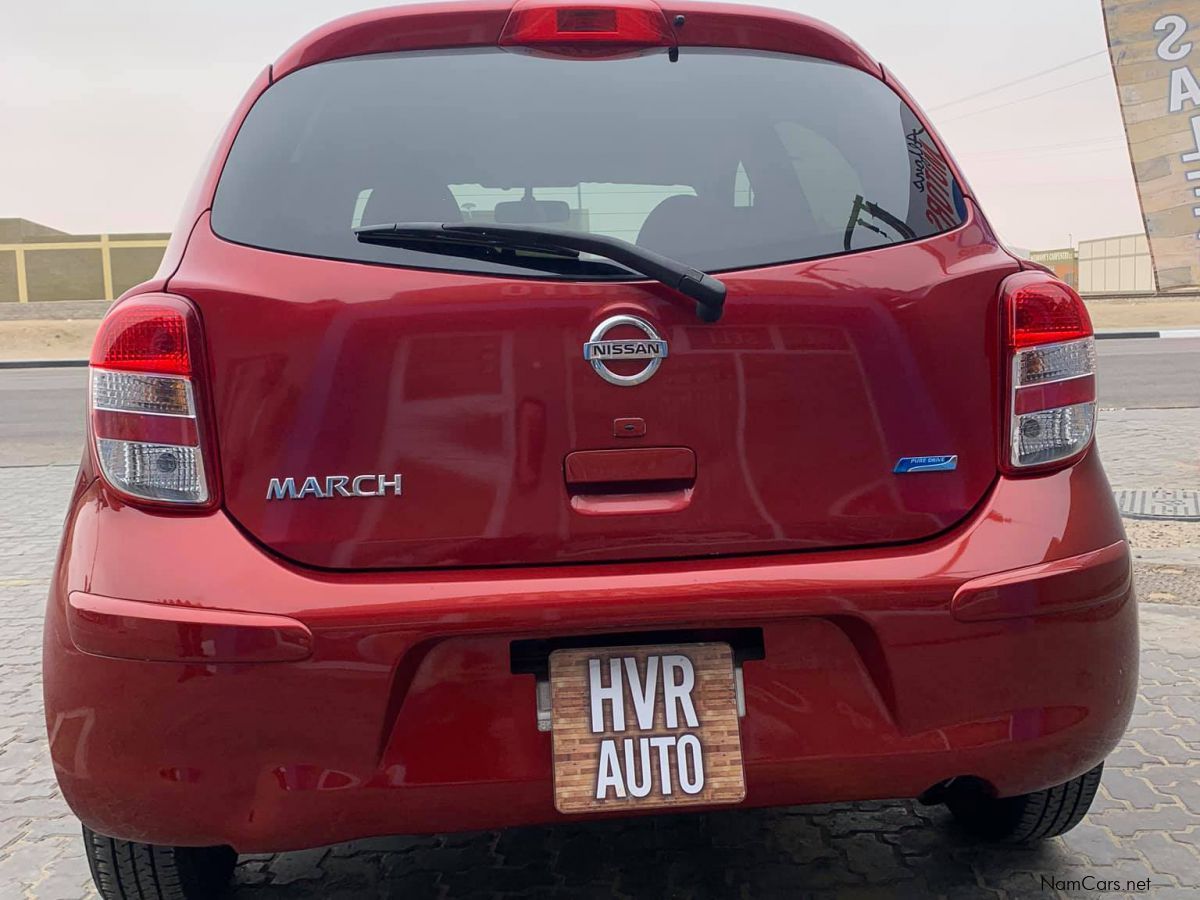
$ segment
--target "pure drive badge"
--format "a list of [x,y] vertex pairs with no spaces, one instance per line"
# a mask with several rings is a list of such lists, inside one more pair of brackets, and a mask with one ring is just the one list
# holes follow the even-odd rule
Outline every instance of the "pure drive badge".
[[958,455],[937,455],[935,456],[905,457],[900,459],[894,469],[894,474],[911,474],[935,472],[947,472],[956,471],[958,466]]
[[402,477],[399,473],[389,477],[383,474],[362,474],[356,476],[336,475],[271,478],[267,489],[266,500],[295,500],[309,498],[326,499],[336,497],[378,497],[387,495],[402,496]]
[[[597,374],[609,383],[620,386],[634,386],[642,383],[652,377],[668,354],[668,345],[646,320],[632,315],[619,315],[608,318],[597,326],[588,342],[584,344],[584,359],[590,362]],[[613,372],[606,364],[631,360],[648,360],[647,364],[638,372],[626,375]],[[608,333],[622,326],[632,326],[645,336],[631,339],[605,340]]]

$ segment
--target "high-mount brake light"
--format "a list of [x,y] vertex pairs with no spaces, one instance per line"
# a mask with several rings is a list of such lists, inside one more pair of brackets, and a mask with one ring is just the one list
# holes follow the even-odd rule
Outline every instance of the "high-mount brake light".
[[500,46],[593,45],[636,47],[672,46],[677,42],[661,8],[646,0],[618,0],[602,3],[570,2],[547,2],[543,0],[519,0],[513,7],[499,40]]
[[206,505],[211,497],[198,419],[193,352],[197,336],[195,315],[182,299],[165,294],[132,299],[114,308],[101,324],[90,358],[89,410],[90,431],[101,476],[113,489],[131,498],[181,505]]
[[1092,443],[1096,414],[1096,351],[1092,325],[1084,303],[1074,289],[1042,272],[1026,272],[1008,277],[1002,288],[1006,343],[1009,353],[1008,449],[1005,462],[1009,471],[1020,472],[1064,467],[1078,459]]

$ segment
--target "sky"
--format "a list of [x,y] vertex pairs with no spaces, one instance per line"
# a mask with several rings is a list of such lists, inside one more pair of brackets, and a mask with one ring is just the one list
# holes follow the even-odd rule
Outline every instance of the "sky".
[[[23,217],[73,233],[170,231],[205,154],[252,79],[296,39],[331,18],[381,4],[348,0],[56,0],[10,5],[0,35],[0,217]],[[895,73],[934,120],[1001,238],[1017,248],[1050,249],[1089,239],[1143,230],[1106,45],[1100,0],[905,0],[763,0],[820,18],[846,31]],[[991,89],[1058,66],[1059,70],[995,91]]]

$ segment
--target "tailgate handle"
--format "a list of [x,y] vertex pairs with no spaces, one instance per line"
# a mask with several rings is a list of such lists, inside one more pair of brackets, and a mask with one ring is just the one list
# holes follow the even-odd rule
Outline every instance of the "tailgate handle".
[[584,515],[621,515],[676,512],[690,505],[697,469],[695,454],[691,449],[682,447],[610,450],[579,451],[568,454],[564,462],[565,479],[573,509]]

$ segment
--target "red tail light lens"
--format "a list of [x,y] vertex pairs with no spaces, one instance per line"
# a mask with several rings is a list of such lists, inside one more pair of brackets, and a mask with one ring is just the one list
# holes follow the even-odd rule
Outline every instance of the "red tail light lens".
[[113,309],[100,326],[90,359],[89,412],[92,443],[100,473],[108,485],[128,498],[180,505],[205,506],[212,500],[211,479],[202,445],[193,355],[198,343],[198,321],[190,306],[180,298],[163,294],[132,299]]
[[500,46],[520,46],[594,44],[641,47],[670,46],[675,43],[674,36],[663,12],[657,5],[641,0],[621,0],[617,2],[598,4],[576,3],[549,3],[544,0],[519,0],[514,6],[499,40]]
[[1083,302],[1077,293],[1065,284],[1038,273],[1024,273],[1031,282],[1012,289],[1008,302],[1010,321],[1010,347],[1020,347],[1073,340],[1093,336],[1093,331],[1089,315]]
[[149,303],[109,317],[102,325],[94,344],[90,360],[91,365],[107,368],[184,375],[191,374],[191,364],[185,316],[179,310]]
[[1043,471],[1067,466],[1080,458],[1093,441],[1096,415],[1096,351],[1091,322],[1083,301],[1074,290],[1051,276],[1037,271],[1017,274],[1006,280],[1002,289],[1009,361],[1008,446],[1005,469],[1014,472]]

